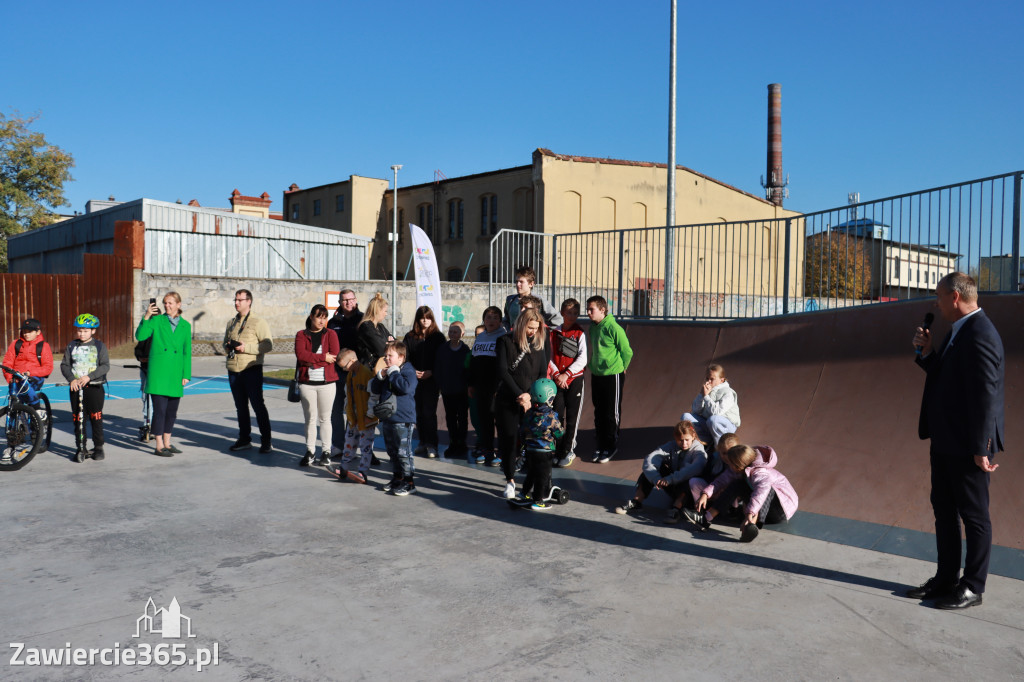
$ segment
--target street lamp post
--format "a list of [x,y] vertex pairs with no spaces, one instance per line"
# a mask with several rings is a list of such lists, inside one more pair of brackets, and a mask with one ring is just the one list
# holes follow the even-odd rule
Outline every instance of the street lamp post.
[[404,166],[400,164],[390,166],[394,174],[393,197],[392,256],[392,280],[391,315],[391,328],[392,334],[396,333],[395,319],[397,304],[397,251],[398,229],[398,218],[399,212],[397,200],[397,191],[398,187],[397,182],[398,171]]
[[663,291],[663,316],[667,319],[674,311],[675,242],[676,174],[676,72],[677,0],[670,0],[670,49],[669,72],[669,115],[668,138],[666,233],[665,248],[665,269]]

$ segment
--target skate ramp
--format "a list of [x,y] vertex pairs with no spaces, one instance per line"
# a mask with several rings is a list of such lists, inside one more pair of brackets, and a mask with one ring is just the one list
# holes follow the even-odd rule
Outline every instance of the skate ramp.
[[[934,306],[930,300],[726,323],[624,324],[635,354],[625,384],[619,457],[604,466],[582,462],[572,469],[632,481],[638,476],[643,456],[671,437],[671,427],[696,397],[707,363],[721,363],[732,386],[738,391],[742,420],[738,434],[743,442],[772,445],[779,454],[779,468],[791,481],[799,494],[801,512],[932,534],[933,520],[929,499],[928,442],[917,438],[917,422],[925,373],[915,364],[911,341],[914,329]],[[995,545],[1024,550],[1024,498],[1019,492],[1024,484],[1024,467],[1017,451],[1024,440],[1022,384],[1024,343],[1016,332],[1024,315],[1024,295],[983,296],[980,304],[1002,334],[1006,355],[1006,443],[1009,451],[995,458],[1000,467],[992,476],[991,501]],[[578,450],[585,460],[594,449],[592,411],[586,396]],[[937,317],[931,331],[940,340],[950,325]]]

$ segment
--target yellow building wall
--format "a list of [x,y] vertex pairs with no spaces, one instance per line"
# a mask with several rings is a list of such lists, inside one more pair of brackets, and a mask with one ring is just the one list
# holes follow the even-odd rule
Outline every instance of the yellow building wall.
[[[442,280],[447,280],[450,271],[458,270],[460,274],[468,268],[467,281],[480,281],[480,268],[487,268],[490,258],[491,228],[488,215],[487,235],[482,233],[482,198],[496,197],[498,202],[496,233],[502,229],[531,230],[535,222],[534,196],[531,167],[520,167],[507,170],[403,188],[399,183],[398,208],[404,212],[404,224],[399,226],[398,273],[400,278],[404,275],[410,252],[408,224],[413,223],[426,230],[428,226],[419,224],[419,207],[428,203],[434,206],[433,241],[438,247],[435,251]],[[384,195],[377,225],[374,247],[371,251],[370,276],[379,277],[381,272],[391,273],[391,247],[387,237],[392,228],[392,194],[388,192]],[[449,201],[463,201],[463,237],[450,236]]]
[[[622,272],[627,290],[655,280],[654,287],[660,289],[665,276],[664,265],[666,246],[665,232],[625,232],[621,242],[618,235],[587,235],[571,239],[568,234],[665,226],[667,169],[649,164],[607,163],[591,160],[567,160],[538,151],[534,156],[535,176],[540,178],[537,192],[544,197],[539,223],[546,234],[568,235],[558,239],[558,268],[555,276],[559,282],[584,281],[598,287],[612,286]],[[782,209],[766,201],[680,167],[676,174],[676,224],[700,226],[676,229],[674,291],[729,294],[783,295],[785,221],[767,221],[799,216],[797,212]],[[803,221],[795,219],[791,224],[790,293],[802,290]],[[594,263],[589,269],[580,267],[578,263]]]

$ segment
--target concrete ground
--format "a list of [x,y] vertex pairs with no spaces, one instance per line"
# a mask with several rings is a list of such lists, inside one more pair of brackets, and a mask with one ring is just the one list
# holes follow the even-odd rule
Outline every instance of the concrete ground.
[[[188,661],[215,649],[218,660],[202,672],[204,680],[363,680],[790,679],[1012,680],[1024,674],[1024,592],[1021,581],[993,575],[982,606],[958,613],[940,611],[898,595],[932,575],[933,563],[766,530],[752,545],[739,544],[735,527],[700,535],[687,526],[665,526],[658,508],[636,518],[610,513],[628,488],[571,471],[558,471],[574,493],[571,503],[548,512],[512,511],[500,498],[500,476],[495,470],[417,458],[417,494],[397,499],[376,489],[388,479],[387,458],[368,486],[338,482],[322,469],[296,467],[303,448],[301,409],[278,390],[266,392],[275,429],[275,453],[225,452],[235,435],[234,412],[227,393],[183,399],[174,441],[186,452],[171,459],[157,458],[137,440],[137,402],[109,400],[107,459],[73,464],[68,404],[57,404],[54,446],[20,471],[0,475],[0,638],[9,648],[0,665],[0,679],[77,680],[195,678],[195,665],[11,665],[32,659],[32,650],[116,649],[118,653],[185,644],[172,654]],[[172,620],[159,612],[149,628],[144,617],[149,598],[159,610],[176,599],[195,637],[167,638],[153,631]],[[223,359],[196,359],[196,378],[220,373]],[[118,366],[111,378],[129,378],[133,372]]]

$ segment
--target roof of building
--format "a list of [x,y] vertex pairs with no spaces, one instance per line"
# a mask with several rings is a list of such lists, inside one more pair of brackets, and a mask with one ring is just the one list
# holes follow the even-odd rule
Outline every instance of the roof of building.
[[[667,169],[668,163],[625,160],[619,159],[558,154],[546,148],[538,148],[537,152],[542,155],[564,161],[584,163],[596,163],[603,164]],[[752,194],[687,167],[676,164],[677,170],[683,170],[699,177],[767,204],[774,205],[769,201],[762,197]]]
[[[555,159],[580,163],[590,163],[652,168],[662,168],[667,169],[667,163],[663,163],[558,154],[546,148],[537,148],[536,153]],[[530,170],[532,165],[520,166],[449,178],[423,183],[401,187],[400,190],[409,190],[461,181],[465,181],[508,172]],[[684,166],[676,165],[677,170],[682,170],[736,192],[769,205],[773,204],[766,199],[750,193]],[[321,189],[334,185],[341,184],[348,181],[339,181],[302,189],[294,183],[286,190],[286,194],[298,191],[305,191]],[[385,193],[389,193],[393,190],[389,188]]]

